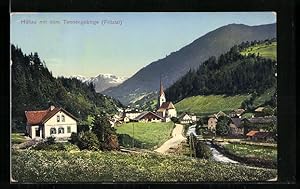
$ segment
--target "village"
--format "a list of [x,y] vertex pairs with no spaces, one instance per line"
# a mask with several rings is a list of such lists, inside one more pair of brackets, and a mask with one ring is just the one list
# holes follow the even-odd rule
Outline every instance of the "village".
[[[125,127],[131,127],[127,133],[134,141],[138,134],[134,134],[134,130],[138,131],[140,127],[146,127],[149,133],[154,125],[158,125],[158,130],[163,129],[164,125],[159,125],[161,123],[172,123],[171,136],[168,140],[162,141],[161,146],[155,146],[151,149],[158,153],[168,154],[184,145],[189,145],[192,151],[196,150],[191,148],[194,146],[190,141],[193,136],[200,141],[204,141],[211,151],[215,152],[219,155],[220,148],[221,144],[238,144],[276,146],[276,140],[277,136],[276,129],[277,120],[275,116],[265,115],[262,107],[256,108],[250,118],[241,118],[246,110],[239,108],[227,114],[221,111],[211,115],[205,116],[197,116],[193,113],[189,112],[183,112],[178,116],[174,104],[166,99],[162,82],[160,81],[157,109],[156,111],[140,111],[129,107],[120,109],[118,114],[112,115],[108,118],[111,128],[121,129]],[[29,137],[34,141],[44,141],[49,137],[53,137],[58,141],[68,141],[73,133],[77,133],[77,125],[78,119],[63,108],[51,106],[49,109],[37,111],[26,111],[25,114],[27,122],[26,131],[25,135]],[[143,145],[131,144],[126,146],[122,146],[123,142],[119,141],[123,152],[139,151],[139,149],[143,149]],[[215,160],[223,162],[234,161],[227,158],[228,152],[223,152],[224,158],[215,158]],[[192,152],[189,152],[190,156],[198,157]],[[225,125],[218,124],[225,120]],[[223,129],[223,133],[219,131]]]

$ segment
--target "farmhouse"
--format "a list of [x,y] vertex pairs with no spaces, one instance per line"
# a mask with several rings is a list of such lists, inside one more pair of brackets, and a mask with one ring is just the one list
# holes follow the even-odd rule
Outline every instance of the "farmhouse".
[[229,126],[230,127],[231,135],[243,135],[244,131],[244,130],[241,119],[239,118],[231,118]]
[[177,117],[177,112],[175,107],[172,102],[167,102],[166,99],[165,94],[163,90],[162,82],[160,80],[160,88],[158,100],[158,107],[157,111],[156,111],[159,116],[163,118],[163,121],[167,122],[171,120],[170,118],[173,117]]
[[183,115],[182,113],[180,117],[179,115],[179,122],[183,124],[191,123],[196,122],[196,116],[194,115],[190,115],[187,113],[183,113]]
[[248,119],[246,118],[242,119],[242,123],[244,128],[244,133],[245,135],[251,130],[261,131],[262,132],[267,130],[271,127],[276,127],[277,123],[277,119],[276,116],[268,116],[264,117],[256,117]]
[[133,119],[140,115],[142,113],[136,110],[130,110],[128,111],[124,111],[123,114],[122,118],[123,116],[123,118],[126,117],[129,119]]
[[73,115],[62,108],[54,107],[55,106],[50,106],[49,108],[45,110],[33,111],[25,111],[25,114],[27,122],[26,131],[28,135],[32,138],[46,138],[52,136],[56,138],[66,138],[70,137],[72,132],[77,132],[77,122],[78,120]]
[[149,111],[144,111],[146,112],[143,112],[137,117],[133,119],[134,121],[141,122],[162,122],[163,120],[164,119],[160,116],[154,113]]
[[251,140],[258,141],[263,141],[274,140],[274,134],[271,132],[263,132],[251,130],[251,131],[246,134],[247,138]]
[[236,117],[241,118],[241,115],[246,111],[243,109],[237,109],[233,111],[229,114],[229,117]]
[[218,120],[218,118],[221,116],[228,116],[223,112],[221,111],[216,114],[214,114],[210,116],[209,117],[207,126],[209,130],[213,131],[217,128],[216,127]]

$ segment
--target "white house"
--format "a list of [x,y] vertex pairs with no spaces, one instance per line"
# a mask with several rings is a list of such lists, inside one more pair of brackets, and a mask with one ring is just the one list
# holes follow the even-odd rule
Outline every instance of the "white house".
[[126,117],[130,119],[134,119],[141,114],[141,112],[134,110],[130,110],[128,111],[124,111],[123,116],[121,117]]
[[27,122],[26,131],[28,135],[32,138],[46,138],[52,136],[56,138],[66,138],[70,137],[72,132],[77,132],[77,122],[78,120],[73,115],[62,108],[59,108],[52,106],[46,110],[34,111],[25,111],[25,114]]
[[180,123],[185,124],[189,123],[193,123],[197,121],[196,116],[194,115],[190,115],[187,113],[183,113],[179,118]]

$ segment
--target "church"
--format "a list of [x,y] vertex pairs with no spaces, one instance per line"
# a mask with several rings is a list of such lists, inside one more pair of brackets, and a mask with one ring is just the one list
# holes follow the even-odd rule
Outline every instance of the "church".
[[172,116],[173,117],[177,117],[177,112],[175,107],[172,102],[169,101],[169,102],[166,101],[166,97],[164,92],[163,87],[161,80],[160,81],[160,89],[158,99],[158,108],[156,112],[156,113],[164,119],[163,121],[167,122],[171,121]]

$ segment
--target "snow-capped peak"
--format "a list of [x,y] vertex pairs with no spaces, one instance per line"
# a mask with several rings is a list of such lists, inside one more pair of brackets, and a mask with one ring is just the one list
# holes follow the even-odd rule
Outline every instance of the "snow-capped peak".
[[116,86],[120,84],[128,78],[124,77],[119,77],[112,74],[107,73],[103,74],[102,73],[94,77],[87,77],[80,75],[71,76],[70,78],[76,78],[82,81],[83,82],[89,83],[91,82],[95,84],[95,88],[97,92],[101,92],[106,89],[110,87]]

